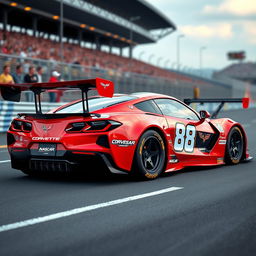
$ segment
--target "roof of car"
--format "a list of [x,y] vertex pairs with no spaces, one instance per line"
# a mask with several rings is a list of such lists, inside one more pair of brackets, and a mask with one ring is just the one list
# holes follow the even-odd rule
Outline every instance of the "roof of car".
[[166,95],[156,93],[148,92],[136,92],[138,93],[134,93],[130,94],[130,96],[134,96],[139,98],[148,97],[158,96],[163,97],[163,96],[166,97],[166,96],[169,97]]

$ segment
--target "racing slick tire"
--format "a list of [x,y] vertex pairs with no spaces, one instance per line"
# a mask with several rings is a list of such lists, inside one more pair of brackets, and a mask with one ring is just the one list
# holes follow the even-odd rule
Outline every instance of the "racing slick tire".
[[236,126],[232,128],[231,129],[229,133],[226,148],[225,160],[227,164],[237,164],[241,161],[244,154],[244,137],[239,127]]
[[157,131],[153,130],[147,130],[141,137],[138,143],[135,153],[132,171],[132,174],[136,176],[137,178],[145,180],[150,179],[154,179],[158,177],[162,172],[164,168],[165,164],[166,157],[165,146],[163,139]]

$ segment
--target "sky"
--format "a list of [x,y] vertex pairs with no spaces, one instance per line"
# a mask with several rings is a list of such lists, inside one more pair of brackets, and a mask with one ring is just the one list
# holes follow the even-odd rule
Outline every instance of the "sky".
[[202,67],[207,68],[220,69],[227,66],[232,63],[227,58],[227,52],[232,51],[245,51],[247,56],[246,61],[256,61],[256,0],[146,0],[163,13],[177,25],[177,31],[160,40],[155,44],[149,44],[141,46],[137,46],[134,50],[134,57],[141,57],[142,60],[148,61],[150,55],[155,54],[151,59],[152,64],[158,63],[162,66],[167,63],[171,67],[176,67],[177,38],[180,34],[185,36],[180,39],[180,58],[181,70],[198,69],[200,61],[200,47],[206,47],[202,52]]

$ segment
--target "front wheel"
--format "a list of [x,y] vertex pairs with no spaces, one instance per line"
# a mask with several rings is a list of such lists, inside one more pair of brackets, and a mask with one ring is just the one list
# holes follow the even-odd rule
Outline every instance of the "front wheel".
[[244,140],[243,135],[239,127],[233,127],[230,131],[228,137],[226,148],[226,163],[231,164],[238,164],[241,160],[243,156],[244,146]]
[[165,163],[166,156],[165,149],[165,145],[163,140],[159,133],[153,130],[147,130],[141,137],[137,146],[135,153],[132,173],[141,178],[146,179],[155,179],[160,175],[163,170]]

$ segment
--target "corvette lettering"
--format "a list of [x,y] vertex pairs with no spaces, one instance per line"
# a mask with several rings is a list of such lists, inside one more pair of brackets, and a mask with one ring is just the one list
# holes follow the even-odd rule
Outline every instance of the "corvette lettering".
[[59,141],[60,139],[60,137],[32,137],[32,140],[35,141]]
[[135,145],[136,141],[130,140],[112,140],[112,144],[115,145],[122,146],[124,147],[131,146]]

